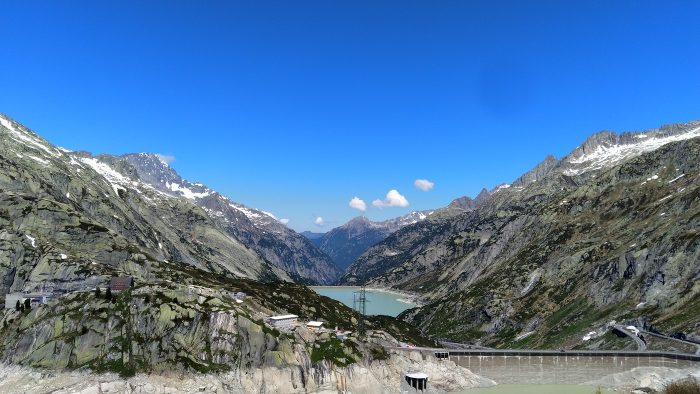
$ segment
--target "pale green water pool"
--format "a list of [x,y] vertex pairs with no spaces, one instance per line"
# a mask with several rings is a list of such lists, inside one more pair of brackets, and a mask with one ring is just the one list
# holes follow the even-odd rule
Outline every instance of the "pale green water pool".
[[[405,310],[415,307],[415,304],[397,301],[403,297],[399,294],[378,290],[367,290],[367,299],[366,310],[368,315],[383,315],[396,316]],[[359,290],[359,287],[347,286],[315,286],[310,288],[320,294],[339,301],[352,308],[353,306],[353,293]]]
[[[569,385],[549,384],[545,385],[529,384],[504,384],[486,388],[471,389],[455,392],[452,394],[592,394],[596,393],[597,387],[581,385]],[[607,394],[612,394],[617,392],[601,389],[600,393]]]

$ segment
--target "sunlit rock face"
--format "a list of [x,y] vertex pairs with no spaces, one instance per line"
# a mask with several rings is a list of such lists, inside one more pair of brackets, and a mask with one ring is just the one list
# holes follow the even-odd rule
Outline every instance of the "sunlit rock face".
[[[437,336],[484,342],[489,345],[534,347],[589,346],[582,338],[591,331],[605,332],[607,322],[616,319],[652,325],[670,334],[697,335],[700,331],[700,300],[698,282],[700,271],[700,122],[692,122],[636,133],[597,133],[560,161],[551,156],[511,184],[497,187],[482,196],[480,205],[467,198],[458,199],[447,209],[458,214],[446,215],[439,210],[430,218],[397,231],[362,255],[343,275],[342,282],[390,287],[422,293],[431,303],[420,309],[407,312],[402,318]],[[598,345],[612,347],[612,339]]]
[[[6,117],[0,117],[0,154],[0,197],[5,201],[0,217],[4,222],[3,252],[9,256],[0,263],[0,288],[5,292],[35,286],[45,281],[70,282],[86,276],[105,274],[104,270],[141,262],[176,261],[213,272],[265,280],[279,279],[313,283],[330,283],[339,272],[330,259],[302,236],[287,228],[272,215],[234,202],[205,186],[185,180],[157,155],[143,154],[116,156],[74,152],[53,146],[20,124]],[[46,262],[65,260],[74,265],[53,265]],[[36,264],[42,269],[40,278],[31,273]],[[55,272],[47,272],[47,263]]]
[[310,240],[322,251],[331,257],[340,270],[344,270],[369,248],[385,239],[391,234],[406,226],[422,221],[431,215],[434,211],[422,211],[420,212],[413,212],[396,218],[378,222],[372,221],[364,216],[357,217],[345,224],[333,229],[319,237],[311,236]]

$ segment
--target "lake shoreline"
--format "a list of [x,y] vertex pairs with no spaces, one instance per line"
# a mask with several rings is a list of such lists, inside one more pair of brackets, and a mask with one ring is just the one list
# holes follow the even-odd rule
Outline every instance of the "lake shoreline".
[[[395,317],[407,310],[421,306],[418,295],[391,289],[385,289],[378,287],[366,287],[367,294],[366,315],[386,315]],[[362,288],[359,286],[309,286],[309,288],[319,294],[341,302],[351,308],[356,308],[356,293]]]
[[[395,300],[403,303],[411,305],[414,307],[421,307],[425,305],[421,300],[422,296],[418,293],[412,293],[394,289],[377,287],[365,287],[366,290],[370,292],[372,291],[376,291],[388,293],[403,297]],[[307,286],[313,290],[314,288],[335,289],[360,289],[362,286],[354,286],[342,285],[338,286],[328,285],[321,285],[317,286]]]

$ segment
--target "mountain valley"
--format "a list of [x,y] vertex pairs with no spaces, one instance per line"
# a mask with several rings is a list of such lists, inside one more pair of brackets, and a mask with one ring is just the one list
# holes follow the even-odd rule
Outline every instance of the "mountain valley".
[[581,339],[588,332],[604,333],[609,320],[625,321],[700,339],[700,280],[700,137],[700,121],[636,133],[597,133],[561,161],[550,157],[512,183],[481,194],[481,203],[453,216],[433,215],[430,219],[399,230],[363,254],[340,279],[341,283],[393,288],[422,294],[428,302],[424,307],[405,312],[401,317],[432,336],[502,347],[550,348],[591,345]]
[[[263,379],[273,393],[289,382],[310,391],[337,384],[336,371],[351,375],[363,368],[386,370],[420,362],[384,349],[398,349],[411,344],[433,347],[441,339],[496,348],[561,349],[617,349],[633,345],[609,335],[612,321],[692,340],[700,340],[700,122],[673,125],[638,133],[597,133],[561,160],[551,156],[511,183],[483,190],[474,198],[460,196],[444,208],[413,213],[377,223],[362,216],[325,233],[295,233],[272,214],[237,203],[204,185],[185,180],[156,154],[98,155],[56,147],[8,117],[0,115],[0,287],[3,294],[49,292],[56,297],[46,305],[22,311],[9,306],[2,315],[1,361],[13,365],[53,369],[84,369],[121,374],[179,372],[238,373],[235,382],[245,391]],[[397,316],[364,316],[339,302],[320,295],[305,286],[336,284],[393,289],[419,296],[422,304]],[[283,312],[309,322],[321,319],[336,335],[301,327],[291,332],[272,329],[266,319]],[[132,277],[137,285],[115,296],[100,295],[114,277]],[[361,321],[369,337],[338,340],[338,335],[357,329]],[[463,385],[487,384],[466,372],[456,378]],[[368,381],[353,377],[352,384],[363,387]]]

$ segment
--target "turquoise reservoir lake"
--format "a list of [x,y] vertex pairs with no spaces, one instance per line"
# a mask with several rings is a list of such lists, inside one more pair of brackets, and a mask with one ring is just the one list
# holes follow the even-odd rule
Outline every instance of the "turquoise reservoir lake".
[[[596,394],[597,388],[592,386],[576,385],[547,385],[525,384],[519,385],[511,384],[509,385],[499,385],[487,388],[468,389],[463,391],[456,392],[453,394]],[[601,389],[600,393],[607,394],[612,394],[615,392],[605,389]]]
[[[378,290],[367,290],[367,296],[366,313],[369,315],[383,315],[396,316],[405,310],[415,307],[416,304],[398,301],[404,298],[402,295],[390,292]],[[353,293],[359,290],[359,287],[349,286],[312,286],[311,289],[322,295],[339,301],[352,308],[353,306]]]

